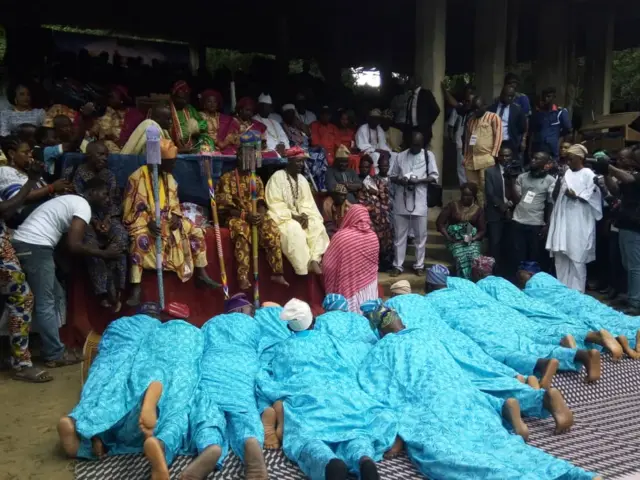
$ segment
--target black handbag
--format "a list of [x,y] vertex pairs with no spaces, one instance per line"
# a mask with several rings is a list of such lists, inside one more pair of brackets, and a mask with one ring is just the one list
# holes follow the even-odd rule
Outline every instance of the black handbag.
[[[427,188],[427,204],[428,208],[441,207],[443,206],[442,198],[443,196],[442,186],[437,183],[428,183]],[[427,178],[430,174],[427,168]]]

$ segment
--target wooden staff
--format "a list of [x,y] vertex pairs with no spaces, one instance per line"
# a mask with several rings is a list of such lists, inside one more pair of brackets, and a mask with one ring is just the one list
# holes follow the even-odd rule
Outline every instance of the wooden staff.
[[147,140],[146,147],[146,157],[147,165],[152,165],[153,179],[153,191],[155,206],[155,218],[156,224],[160,233],[156,237],[156,265],[158,288],[159,302],[161,309],[164,309],[165,304],[163,280],[162,238],[161,225],[161,214],[159,190],[160,190],[158,166],[161,162],[161,154],[160,145],[161,133],[155,125],[151,125],[146,130],[146,136]]
[[225,299],[229,299],[229,290],[224,260],[219,222],[213,182],[211,174],[211,162],[212,158],[209,156],[205,156],[203,163],[207,177],[213,223],[220,268],[221,281],[225,298]]
[[[252,227],[252,249],[253,259],[254,281],[254,304],[256,308],[260,308],[259,281],[259,269],[258,246],[258,227],[254,224]],[[257,216],[257,190],[256,167],[256,161],[253,161],[251,167],[251,174],[250,187],[252,203],[252,214]]]

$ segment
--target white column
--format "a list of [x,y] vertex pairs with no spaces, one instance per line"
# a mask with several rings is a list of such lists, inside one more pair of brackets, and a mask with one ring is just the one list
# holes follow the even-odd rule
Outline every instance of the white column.
[[584,113],[585,119],[590,119],[592,115],[610,114],[614,32],[615,10],[605,5],[592,5],[588,14],[586,25],[587,32],[586,43],[584,105]]
[[474,48],[475,72],[475,82],[477,91],[483,98],[486,104],[490,104],[499,95],[503,85],[505,72],[505,56],[506,52],[508,0],[476,0],[476,7]]
[[556,104],[566,106],[567,99],[568,69],[568,57],[570,49],[570,36],[572,20],[570,14],[570,6],[568,0],[540,0],[536,7],[538,14],[538,33],[535,65],[536,91],[539,95],[542,90],[548,87],[554,87],[557,93],[556,98]]
[[[446,35],[446,12],[447,0],[416,0],[416,32],[415,75],[419,85],[432,91],[441,110],[440,114],[433,125],[433,136],[431,142],[431,149],[436,157],[438,168],[442,174],[443,158],[444,122],[445,124],[444,101],[440,83],[444,80],[446,63],[445,55]],[[439,181],[442,182],[442,175]]]

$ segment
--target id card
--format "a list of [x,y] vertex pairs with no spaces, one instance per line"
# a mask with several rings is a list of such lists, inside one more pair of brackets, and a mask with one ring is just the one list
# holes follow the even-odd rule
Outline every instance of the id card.
[[474,135],[471,135],[469,143],[470,146],[475,146],[477,142],[477,135],[473,134]]
[[531,204],[533,201],[536,195],[533,191],[529,190],[526,194],[523,200],[523,202],[527,204]]

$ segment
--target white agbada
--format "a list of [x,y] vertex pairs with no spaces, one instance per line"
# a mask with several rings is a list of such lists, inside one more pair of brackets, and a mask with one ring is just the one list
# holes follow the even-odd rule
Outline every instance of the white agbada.
[[[594,184],[595,173],[586,167],[578,171],[567,170],[562,181],[561,187],[551,215],[546,247],[555,259],[557,276],[560,281],[569,287],[584,292],[586,281],[586,264],[595,260],[596,238],[596,222],[602,218],[602,201],[600,189]],[[568,197],[566,193],[571,188],[579,198],[574,200]],[[555,182],[550,188],[552,191],[555,186]]]
[[283,143],[286,149],[290,149],[290,144],[288,138],[281,125],[277,121],[270,118],[265,118],[256,113],[253,118],[253,119],[265,125],[266,129],[267,150],[275,150],[278,144]]
[[358,128],[355,138],[355,142],[357,147],[360,151],[369,155],[372,159],[376,173],[378,173],[378,162],[380,154],[374,150],[384,150],[390,152],[392,152],[386,142],[386,136],[384,131],[380,125],[375,129],[370,128],[369,124],[364,124]]

